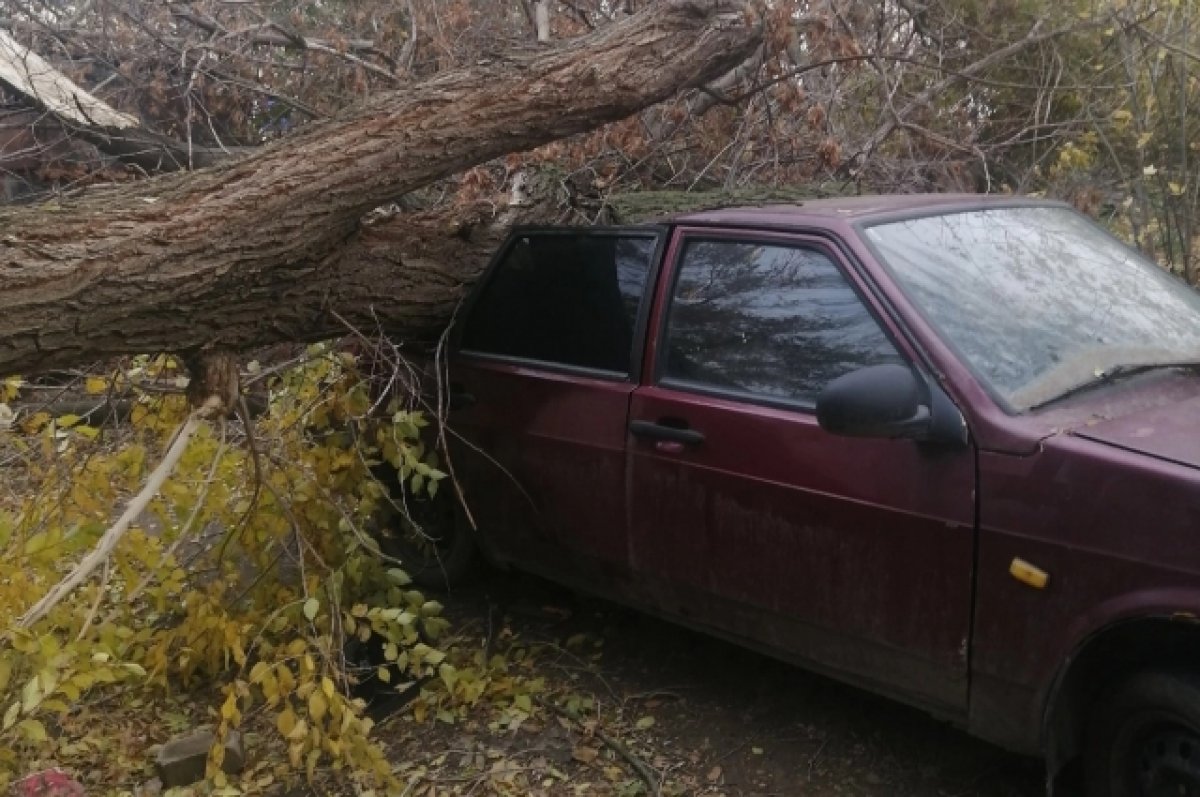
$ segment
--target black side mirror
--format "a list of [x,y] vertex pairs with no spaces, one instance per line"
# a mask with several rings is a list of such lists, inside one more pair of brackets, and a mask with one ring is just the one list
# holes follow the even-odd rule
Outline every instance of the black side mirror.
[[880,365],[863,368],[844,375],[830,382],[819,395],[816,404],[817,419],[822,428],[834,434],[857,437],[898,438],[963,445],[968,441],[964,417],[940,388],[928,382],[910,368],[899,365]]

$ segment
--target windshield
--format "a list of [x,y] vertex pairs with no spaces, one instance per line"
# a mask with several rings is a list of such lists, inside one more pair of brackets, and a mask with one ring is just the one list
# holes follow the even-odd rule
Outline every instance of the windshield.
[[1013,412],[1030,409],[1122,369],[1200,361],[1200,294],[1124,246],[1080,214],[1063,207],[1019,207],[972,211],[877,224],[864,232],[906,294],[984,382]]

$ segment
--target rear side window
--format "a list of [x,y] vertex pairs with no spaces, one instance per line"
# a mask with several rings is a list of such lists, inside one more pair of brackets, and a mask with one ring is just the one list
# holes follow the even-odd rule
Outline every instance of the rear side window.
[[737,241],[692,241],[686,245],[676,279],[666,332],[666,359],[663,376],[670,382],[811,406],[824,386],[837,377],[866,366],[903,362],[895,347],[833,261],[818,249]]
[[657,239],[654,234],[626,235],[591,233],[542,233],[522,236],[513,241],[501,262],[493,270],[472,307],[461,338],[461,349],[475,353],[629,375],[632,369],[634,336]]

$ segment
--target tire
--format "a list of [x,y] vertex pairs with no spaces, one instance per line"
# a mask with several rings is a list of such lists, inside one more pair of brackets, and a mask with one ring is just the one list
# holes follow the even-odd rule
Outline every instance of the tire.
[[[424,589],[444,591],[464,584],[474,572],[477,558],[477,550],[469,524],[466,520],[453,489],[447,487],[432,498],[426,496],[414,497],[397,488],[392,497],[392,505],[383,508],[376,525],[375,536],[385,556],[399,561],[399,567],[409,575],[415,585]],[[390,482],[380,478],[386,484],[397,484],[394,474]]]
[[1084,766],[1088,797],[1200,797],[1200,677],[1186,673],[1150,671],[1133,676],[1098,701],[1093,710],[1085,734]]

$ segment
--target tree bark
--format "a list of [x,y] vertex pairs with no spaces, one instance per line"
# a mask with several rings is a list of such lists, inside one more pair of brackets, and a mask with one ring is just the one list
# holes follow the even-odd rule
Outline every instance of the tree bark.
[[0,373],[20,373],[118,354],[146,351],[188,351],[210,346],[234,350],[285,340],[311,340],[341,333],[344,321],[368,329],[380,324],[398,338],[428,337],[448,320],[447,311],[484,262],[446,264],[420,257],[421,236],[405,238],[390,224],[362,224],[365,213],[403,194],[489,159],[590,130],[718,76],[745,60],[758,44],[758,27],[747,24],[741,0],[667,0],[614,25],[531,56],[514,57],[440,75],[406,89],[379,94],[349,114],[313,125],[246,158],[204,170],[92,191],[48,205],[0,210]]

